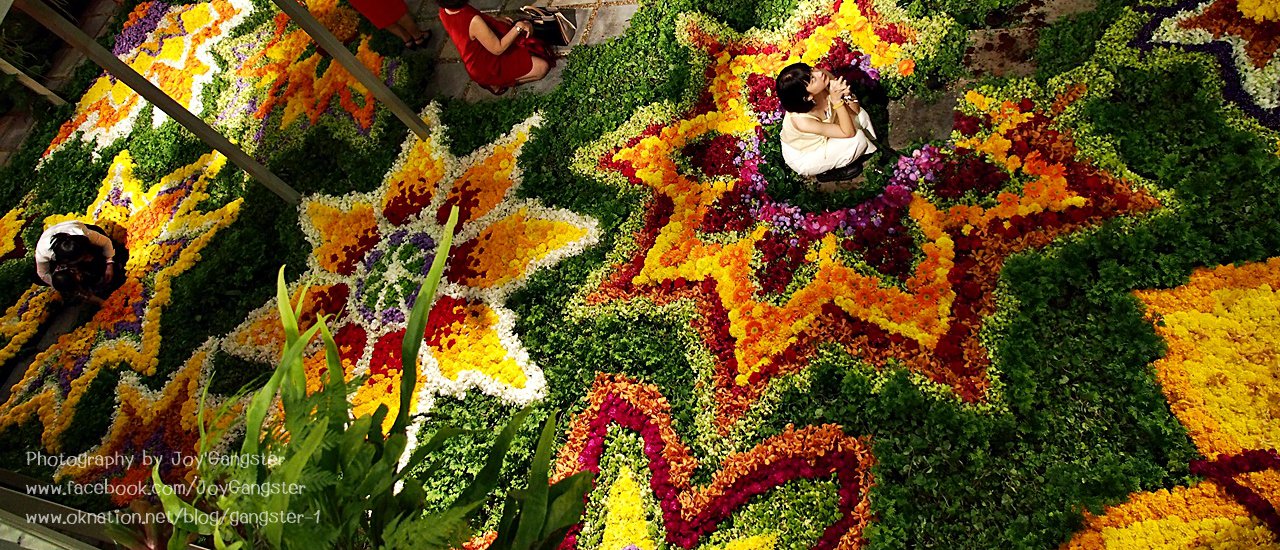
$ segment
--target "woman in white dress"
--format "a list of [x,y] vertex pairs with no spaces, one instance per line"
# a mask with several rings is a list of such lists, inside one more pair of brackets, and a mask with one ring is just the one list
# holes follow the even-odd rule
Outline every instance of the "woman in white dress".
[[781,104],[786,111],[780,133],[783,156],[788,166],[803,176],[818,176],[821,181],[839,180],[854,176],[862,169],[853,163],[857,160],[878,150],[872,141],[876,135],[869,116],[852,94],[847,83],[820,69],[815,69],[804,63],[795,63],[785,68],[777,77],[776,90]]

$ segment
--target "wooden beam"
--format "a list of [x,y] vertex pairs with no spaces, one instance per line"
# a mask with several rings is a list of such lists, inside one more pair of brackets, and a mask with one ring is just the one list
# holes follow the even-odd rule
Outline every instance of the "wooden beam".
[[26,13],[74,47],[84,52],[90,59],[194,134],[213,149],[217,150],[267,188],[291,204],[299,204],[301,195],[277,176],[153,84],[47,5],[43,0],[15,0],[15,6]]
[[430,130],[414,111],[351,53],[344,44],[340,41],[312,15],[299,0],[272,0],[275,5],[286,14],[335,60],[372,93],[376,99],[386,105],[392,112],[399,119],[422,140],[428,140]]
[[15,76],[19,82],[31,90],[40,95],[56,106],[66,105],[68,103],[58,95],[36,81],[6,60],[0,58],[0,70],[7,74]]

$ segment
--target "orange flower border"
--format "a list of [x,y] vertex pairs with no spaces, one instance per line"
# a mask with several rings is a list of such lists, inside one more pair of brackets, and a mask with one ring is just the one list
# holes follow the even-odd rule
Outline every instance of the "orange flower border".
[[[669,404],[656,386],[635,381],[623,375],[597,374],[586,409],[577,415],[569,427],[567,444],[560,451],[552,482],[584,470],[598,473],[605,440],[611,427],[640,433],[651,472],[651,485],[662,509],[669,544],[690,549],[750,499],[791,480],[835,477],[839,485],[841,520],[827,527],[815,548],[861,548],[866,542],[861,533],[871,518],[869,492],[872,482],[870,470],[874,463],[868,439],[847,436],[839,426],[830,424],[798,428],[790,426],[782,433],[765,440],[751,450],[726,457],[708,485],[694,488],[690,479],[699,462],[675,432]],[[564,544],[570,548],[576,544],[577,527]]]

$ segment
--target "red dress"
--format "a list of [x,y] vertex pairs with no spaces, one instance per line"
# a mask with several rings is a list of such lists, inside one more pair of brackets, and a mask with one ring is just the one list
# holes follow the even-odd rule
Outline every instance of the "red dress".
[[465,5],[456,13],[448,13],[444,8],[440,8],[439,15],[443,26],[458,50],[467,72],[474,81],[484,86],[506,87],[515,86],[517,79],[529,73],[532,68],[532,57],[535,53],[529,46],[534,45],[538,55],[554,64],[554,58],[536,44],[531,44],[531,39],[523,36],[500,55],[494,55],[477,40],[471,38],[469,33],[470,21],[478,15],[500,39],[511,29],[512,25],[480,12],[470,5]]
[[384,29],[394,23],[401,17],[408,13],[407,5],[401,0],[348,0],[348,2],[377,28]]

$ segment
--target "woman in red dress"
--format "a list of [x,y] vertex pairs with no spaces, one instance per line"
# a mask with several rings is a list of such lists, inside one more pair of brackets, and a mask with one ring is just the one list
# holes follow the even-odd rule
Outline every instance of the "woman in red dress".
[[554,63],[554,57],[543,44],[530,36],[532,25],[526,21],[511,24],[480,12],[469,4],[467,0],[438,0],[440,18],[444,28],[457,48],[468,73],[473,80],[496,95],[504,93],[514,85],[536,81],[544,78]]
[[423,46],[430,36],[418,28],[414,19],[409,15],[407,5],[401,0],[348,0],[350,4],[377,28],[389,31],[404,41],[406,47],[415,48]]

